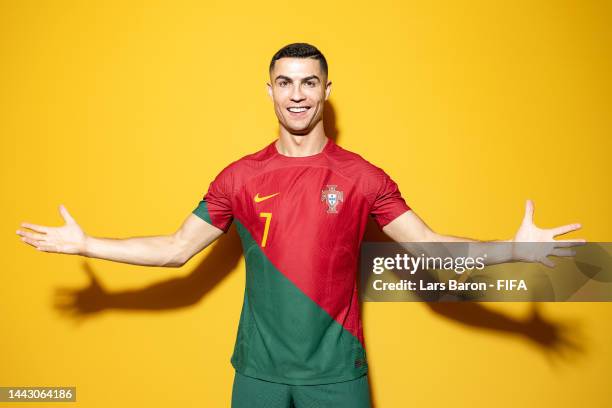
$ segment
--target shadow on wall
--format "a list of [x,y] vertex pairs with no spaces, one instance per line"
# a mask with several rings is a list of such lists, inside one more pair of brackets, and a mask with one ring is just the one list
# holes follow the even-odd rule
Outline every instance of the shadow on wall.
[[218,239],[207,256],[203,260],[189,275],[158,282],[143,288],[112,292],[107,291],[100,283],[95,273],[87,261],[83,261],[83,269],[89,277],[89,283],[85,288],[77,289],[57,289],[55,307],[80,322],[96,313],[109,309],[126,310],[161,310],[186,307],[196,304],[201,299],[236,267],[242,252],[239,238],[234,226],[228,232]]
[[[193,306],[199,301],[237,266],[242,251],[240,241],[236,230],[233,225],[228,233],[219,238],[205,258],[189,275],[170,279],[137,289],[109,292],[100,283],[95,272],[86,260],[83,264],[83,269],[90,279],[87,287],[75,289],[60,288],[56,290],[55,307],[79,323],[105,310],[139,310],[144,311],[163,310]],[[423,302],[424,306],[439,316],[470,327],[521,336],[535,346],[547,357],[551,364],[555,363],[555,357],[573,358],[567,351],[584,352],[583,345],[571,339],[578,334],[576,327],[547,318],[542,314],[540,306],[532,302],[529,316],[524,319],[517,319],[470,302],[433,303]],[[335,110],[328,100],[325,104],[324,121],[327,136],[338,142],[340,133],[337,127]],[[390,241],[371,219],[366,229],[364,241]],[[372,401],[376,400],[372,393]]]
[[[540,350],[551,364],[555,364],[561,358],[571,361],[579,354],[586,351],[583,342],[577,340],[581,335],[578,323],[574,323],[555,321],[544,316],[539,303],[533,301],[529,305],[530,309],[528,315],[524,318],[516,318],[488,308],[477,302],[423,302],[424,306],[428,307],[430,311],[441,317],[466,326],[514,335],[518,335]],[[392,242],[380,229],[371,221],[367,224],[364,241],[377,242]]]

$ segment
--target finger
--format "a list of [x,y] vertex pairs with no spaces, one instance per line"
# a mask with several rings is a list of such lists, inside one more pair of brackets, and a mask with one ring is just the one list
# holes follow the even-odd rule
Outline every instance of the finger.
[[551,255],[556,256],[560,256],[571,257],[576,255],[576,251],[571,249],[562,249],[556,248],[551,251]]
[[533,222],[534,206],[534,204],[532,200],[528,199],[527,201],[526,199],[525,212],[523,222],[525,224],[529,224]]
[[29,223],[25,222],[24,222],[19,225],[22,227],[29,228],[29,229],[42,233],[47,233],[48,231],[48,227],[43,226]]
[[551,267],[549,268],[554,268],[555,264],[555,263],[551,261],[551,260],[546,257],[542,257],[544,258],[540,259],[540,262],[546,266]]
[[70,214],[63,204],[62,204],[59,206],[59,210],[63,218],[67,224],[76,224],[76,222],[72,216]]
[[18,235],[32,239],[39,240],[45,240],[46,238],[46,234],[42,234],[23,230],[17,230],[17,235]]
[[581,225],[578,223],[572,223],[574,224],[570,224],[559,227],[554,228],[550,230],[553,234],[553,236],[555,236],[565,234],[569,232],[574,231],[581,228]]
[[22,237],[21,240],[27,244],[37,248],[39,245],[39,241],[26,237]]
[[555,247],[566,247],[581,246],[586,245],[586,240],[582,239],[571,239],[569,240],[561,240],[555,241]]

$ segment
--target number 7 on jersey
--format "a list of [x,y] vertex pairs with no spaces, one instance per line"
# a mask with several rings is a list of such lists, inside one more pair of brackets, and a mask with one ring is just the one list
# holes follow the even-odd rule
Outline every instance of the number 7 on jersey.
[[265,222],[263,235],[261,245],[262,248],[266,246],[267,236],[268,236],[269,228],[272,216],[272,213],[261,212],[259,216],[265,218]]

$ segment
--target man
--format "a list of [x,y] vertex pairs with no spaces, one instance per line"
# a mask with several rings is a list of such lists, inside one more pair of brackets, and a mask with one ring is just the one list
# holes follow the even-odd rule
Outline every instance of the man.
[[[58,228],[22,223],[32,231],[17,230],[24,241],[42,251],[75,254],[133,264],[176,267],[181,266],[225,232],[234,220],[242,241],[247,268],[246,288],[235,347],[231,362],[235,369],[232,407],[370,407],[367,377],[368,368],[358,304],[356,273],[359,249],[369,214],[388,236],[399,242],[478,242],[470,239],[441,235],[431,230],[404,201],[396,184],[385,172],[356,154],[342,148],[326,137],[322,119],[324,104],[331,92],[327,63],[321,52],[310,44],[298,43],[285,46],[274,55],[270,64],[268,89],[280,126],[279,138],[262,149],[230,164],[212,182],[207,193],[177,231],[171,236],[106,239],[87,236],[64,207],[59,206],[66,225]],[[546,255],[571,256],[574,252],[567,248],[585,242],[581,240],[554,241],[554,237],[580,228],[577,223],[543,231],[532,224],[533,204],[528,200],[523,222],[514,239],[506,242],[555,242],[550,251],[533,258],[512,246],[508,252],[494,254],[486,264],[515,261],[537,261],[552,266]]]

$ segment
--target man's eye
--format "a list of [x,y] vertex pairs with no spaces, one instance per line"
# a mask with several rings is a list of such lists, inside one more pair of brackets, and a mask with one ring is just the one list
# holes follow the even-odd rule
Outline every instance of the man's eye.
[[287,81],[281,81],[280,83],[279,81],[279,86],[284,87],[287,83]]
[[315,85],[314,81],[308,81],[306,84],[310,87],[314,87]]

